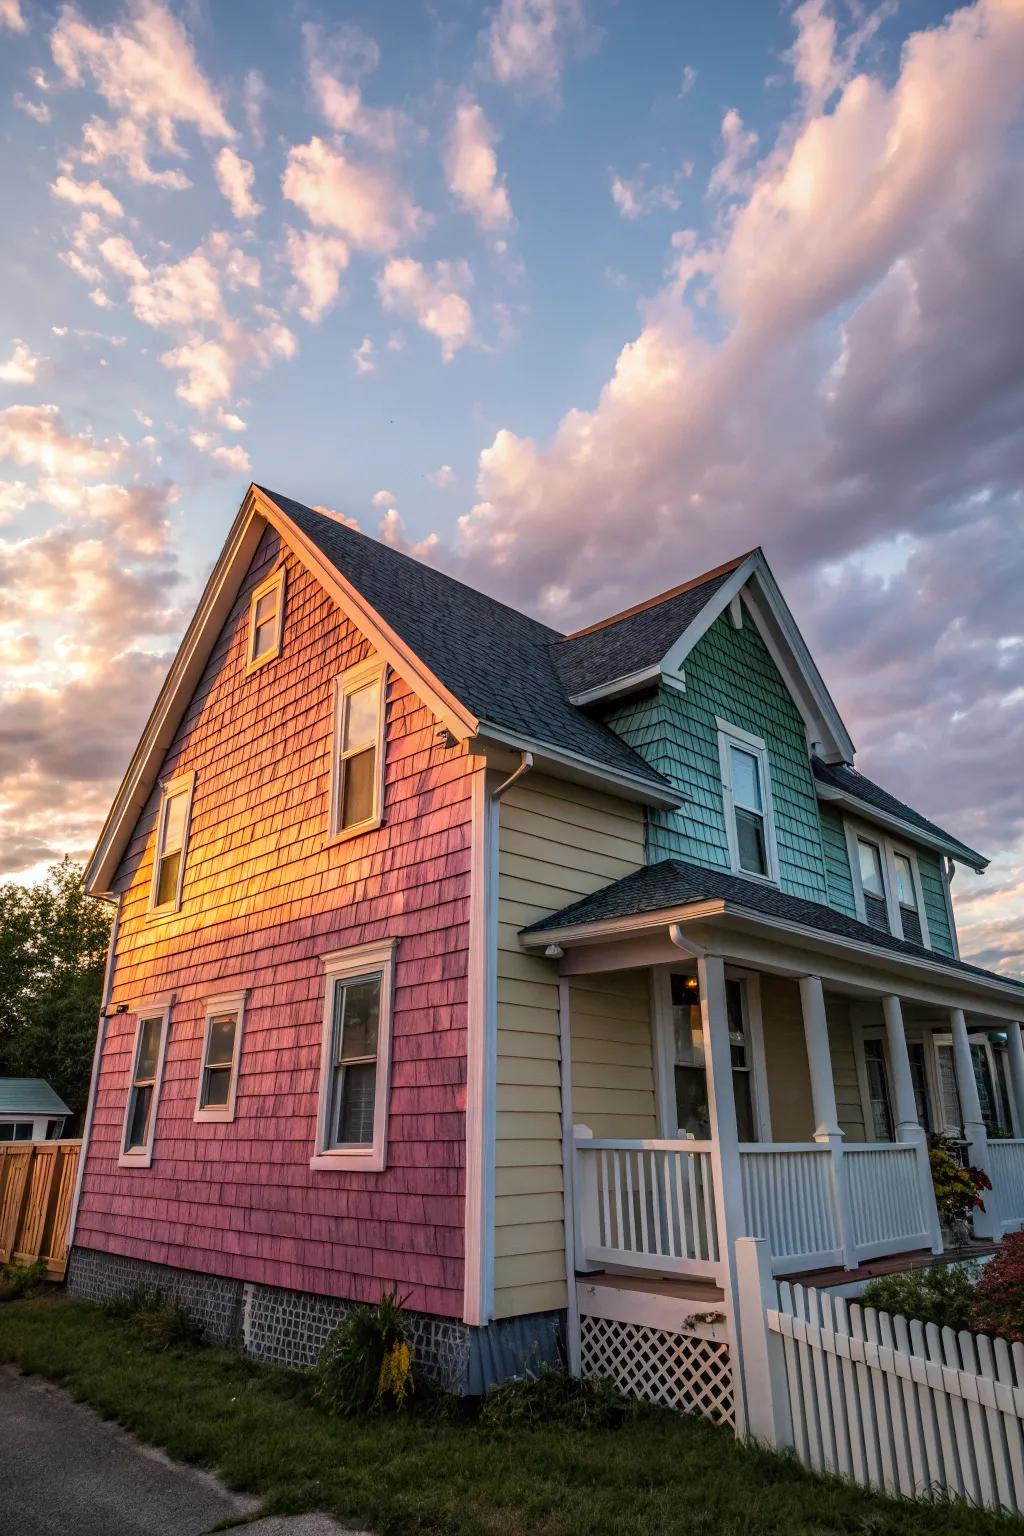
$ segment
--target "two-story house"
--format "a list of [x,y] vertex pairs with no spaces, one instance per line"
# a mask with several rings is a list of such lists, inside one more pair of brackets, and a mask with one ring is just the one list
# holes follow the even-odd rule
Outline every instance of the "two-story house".
[[924,1136],[940,1129],[958,1137],[995,1186],[976,1233],[994,1239],[1024,1219],[1024,985],[960,961],[949,888],[956,863],[983,870],[984,857],[856,772],[853,743],[759,549],[575,634],[564,636],[331,517],[253,486],[245,499],[147,725],[88,867],[89,891],[117,903],[68,1271],[71,1291],[96,1298],[152,1283],[176,1291],[218,1336],[265,1358],[309,1362],[349,1304],[397,1287],[414,1313],[420,1365],[467,1391],[566,1349],[574,1369],[613,1375],[639,1393],[739,1418],[734,1240],[763,1237],[776,1274],[849,1282],[880,1257],[942,1252]]

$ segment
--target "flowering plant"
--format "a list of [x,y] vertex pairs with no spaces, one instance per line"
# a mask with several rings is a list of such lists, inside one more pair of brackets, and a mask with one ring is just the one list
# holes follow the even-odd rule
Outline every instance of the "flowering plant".
[[985,1210],[982,1193],[992,1188],[989,1178],[983,1170],[972,1166],[963,1167],[954,1154],[954,1144],[944,1137],[936,1136],[931,1141],[929,1158],[936,1200],[942,1222],[950,1228],[966,1222],[974,1210]]
[[1015,1342],[1024,1342],[1024,1231],[1004,1236],[997,1252],[983,1267],[975,1292],[971,1313],[971,1327],[983,1332],[998,1335]]

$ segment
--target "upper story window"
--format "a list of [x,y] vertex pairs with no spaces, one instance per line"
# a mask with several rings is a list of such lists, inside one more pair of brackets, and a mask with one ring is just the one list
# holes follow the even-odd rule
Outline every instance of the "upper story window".
[[923,936],[918,896],[913,863],[908,855],[894,850],[893,857],[895,888],[901,924],[904,938],[919,944],[923,943]]
[[722,720],[718,720],[719,748],[727,835],[732,869],[737,872],[773,881],[778,877],[767,748],[762,740]]
[[894,844],[888,836],[872,836],[847,822],[847,840],[854,880],[854,892],[858,914],[869,925],[925,947],[931,947],[917,858],[912,849]]
[[150,1166],[156,1117],[169,1024],[170,1005],[139,1010],[125,1115],[120,1164]]
[[153,876],[150,897],[150,912],[161,914],[179,911],[195,774],[188,773],[166,782],[161,786],[161,800],[158,814]]
[[394,940],[349,949],[325,957],[326,987],[317,1145],[310,1166],[322,1169],[383,1170],[386,1158],[393,982]]
[[335,837],[349,836],[381,824],[383,803],[385,666],[378,659],[348,670],[336,683],[333,766],[330,817],[330,836]]
[[244,992],[207,1000],[206,1022],[195,1113],[195,1120],[230,1121],[234,1119],[245,997]]
[[861,886],[866,920],[870,925],[889,932],[890,925],[880,845],[858,836],[857,847]]
[[247,672],[257,668],[272,660],[280,654],[283,625],[285,587],[285,568],[282,566],[254,590],[251,597],[247,648]]

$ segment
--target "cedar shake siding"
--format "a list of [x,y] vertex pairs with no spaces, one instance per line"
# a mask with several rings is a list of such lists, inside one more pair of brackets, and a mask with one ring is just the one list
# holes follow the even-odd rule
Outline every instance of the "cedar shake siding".
[[[384,826],[327,847],[333,680],[371,654],[368,644],[289,551],[282,655],[247,676],[245,655],[250,595],[283,554],[277,534],[267,531],[161,770],[161,778],[196,772],[181,911],[167,918],[148,917],[158,793],[151,796],[117,875],[122,907],[111,1002],[129,1012],[109,1018],[75,1240],[78,1246],[179,1268],[332,1296],[371,1301],[396,1286],[414,1310],[452,1317],[463,1310],[466,1035],[472,758],[438,738],[438,722],[393,672],[387,690]],[[322,955],[384,938],[397,939],[387,1166],[383,1172],[313,1171],[325,982]],[[168,992],[174,999],[150,1168],[118,1167],[138,1005]],[[206,998],[248,988],[234,1122],[194,1123]]]

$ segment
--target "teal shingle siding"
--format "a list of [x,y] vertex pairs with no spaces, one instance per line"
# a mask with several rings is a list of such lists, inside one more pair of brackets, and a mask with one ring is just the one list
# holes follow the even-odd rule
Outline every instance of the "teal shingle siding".
[[931,946],[935,951],[951,957],[955,956],[944,892],[944,881],[940,856],[918,847],[917,857]]
[[681,810],[648,812],[648,862],[675,857],[707,866],[729,869],[729,857],[723,804],[716,715],[765,741],[768,752],[782,891],[814,901],[828,902],[829,892],[819,819],[802,718],[750,617],[738,632],[722,614],[699,641],[685,662],[685,693],[666,685],[643,699],[631,701],[607,716],[608,724],[688,796]]
[[856,903],[842,814],[832,807],[819,802],[819,812],[826,865],[829,903],[832,907],[850,917],[857,917]]

